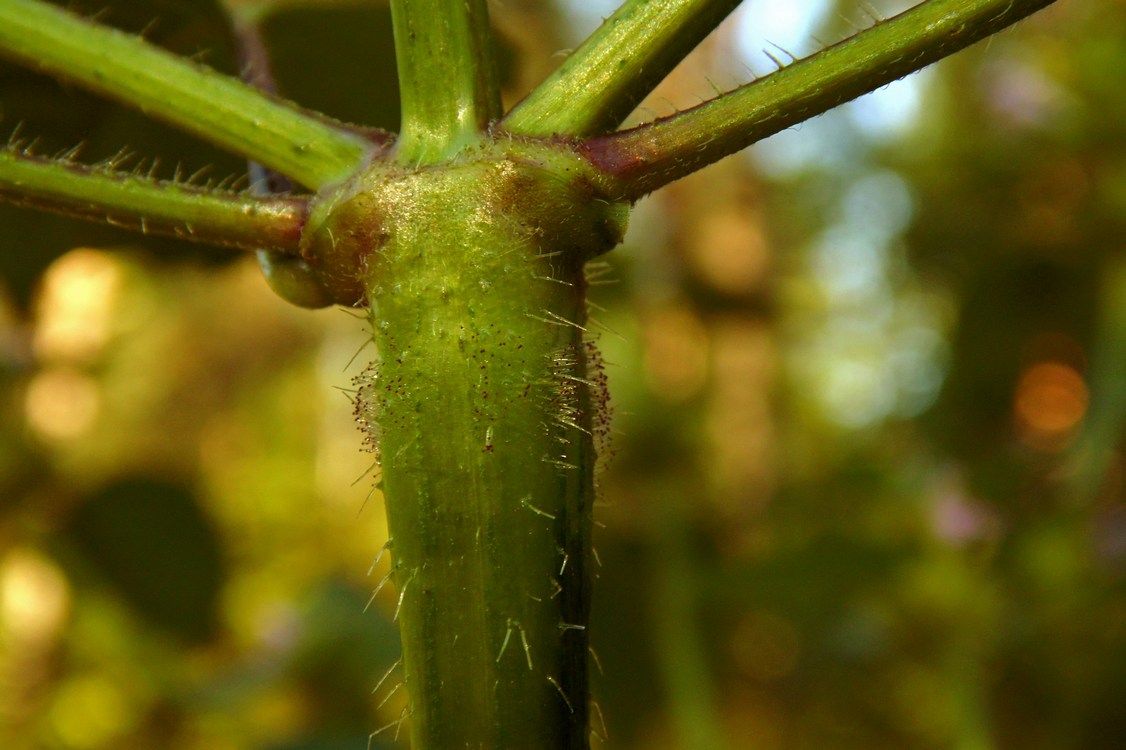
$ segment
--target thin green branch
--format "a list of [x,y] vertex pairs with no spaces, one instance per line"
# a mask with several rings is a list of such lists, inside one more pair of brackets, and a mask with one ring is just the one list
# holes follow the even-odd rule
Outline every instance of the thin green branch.
[[752,83],[693,108],[634,129],[588,140],[581,146],[589,159],[618,183],[617,197],[634,199],[735,152],[759,140],[887,84],[970,45],[1052,4],[1055,0],[931,0]]
[[313,189],[346,177],[361,166],[373,145],[357,134],[266,95],[239,81],[171,54],[132,35],[90,22],[40,0],[0,0],[0,55],[136,107],[234,153],[266,165]]
[[296,255],[305,219],[307,200],[298,198],[260,197],[155,180],[146,176],[26,155],[10,150],[0,150],[0,200],[147,233],[170,235],[193,241],[252,250],[264,247],[285,254]]
[[402,106],[401,132],[396,150],[400,161],[411,164],[432,163],[452,155],[478,139],[487,126],[500,116],[501,107],[493,60],[492,40],[485,0],[391,0],[391,5]]
[[557,134],[583,136],[601,133],[618,127],[648,93],[738,5],[741,0],[628,0],[570,55],[559,68],[506,116],[503,126],[514,133],[544,137]]

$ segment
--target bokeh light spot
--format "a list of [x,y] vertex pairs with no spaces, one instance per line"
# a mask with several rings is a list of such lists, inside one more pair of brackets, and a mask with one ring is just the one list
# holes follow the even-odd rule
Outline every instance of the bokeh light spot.
[[1040,362],[1029,367],[1023,372],[1018,382],[1014,398],[1014,414],[1021,429],[1025,442],[1035,447],[1046,448],[1057,447],[1070,436],[1085,414],[1088,404],[1088,390],[1082,375],[1069,365],[1057,362]]
[[69,612],[70,596],[69,588],[63,575],[53,563],[33,550],[18,548],[9,551],[0,564],[0,622],[6,637],[17,643],[24,644],[43,642],[51,639],[60,631]]
[[37,305],[37,324],[34,337],[34,350],[41,359],[52,361],[88,362],[101,351],[109,337],[113,308],[122,284],[121,269],[111,255],[92,249],[78,248],[62,256],[49,267],[44,277]]
[[100,408],[101,396],[96,382],[87,375],[65,368],[52,368],[36,375],[28,384],[25,400],[25,412],[28,423],[40,436],[50,440],[69,440],[82,436],[92,427]]
[[103,746],[132,728],[137,718],[133,713],[133,708],[118,686],[101,675],[86,675],[69,680],[60,688],[51,711],[51,722],[55,731],[66,747],[81,748],[94,748]]
[[653,392],[666,401],[675,402],[686,400],[700,392],[706,382],[708,358],[708,334],[702,323],[689,308],[673,305],[651,312],[645,324],[645,372]]

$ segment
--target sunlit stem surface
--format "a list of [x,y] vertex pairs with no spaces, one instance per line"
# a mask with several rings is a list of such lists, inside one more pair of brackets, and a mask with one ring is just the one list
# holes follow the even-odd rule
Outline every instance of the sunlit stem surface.
[[500,113],[499,89],[495,77],[491,37],[485,0],[392,0],[391,5],[401,97],[402,123],[396,153],[403,164],[427,164],[449,157],[478,140],[485,129]]
[[738,5],[741,0],[628,0],[572,53],[555,72],[512,110],[504,120],[505,128],[516,133],[537,136],[563,135],[585,136],[616,128],[644,97]]

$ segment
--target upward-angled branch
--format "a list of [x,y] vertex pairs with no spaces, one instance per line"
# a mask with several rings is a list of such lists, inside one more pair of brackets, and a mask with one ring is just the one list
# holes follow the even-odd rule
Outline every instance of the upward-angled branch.
[[487,126],[500,115],[500,97],[494,69],[492,43],[485,0],[391,0],[391,6],[402,107],[402,124],[396,151],[400,161],[407,163],[431,163],[454,154],[467,144],[477,139]]
[[581,146],[589,159],[618,182],[617,197],[634,199],[735,152],[748,145],[920,69],[1052,4],[1055,0],[929,0],[897,16],[752,83],[693,108],[631,130],[590,139]]
[[266,165],[313,189],[348,176],[360,167],[372,145],[361,136],[270,97],[233,78],[175,56],[124,32],[94,24],[40,0],[0,0],[0,55],[136,107],[234,153]]
[[534,136],[566,135],[586,136],[617,128],[644,97],[739,4],[741,0],[628,0],[572,53],[559,68],[506,116],[503,126],[511,132]]
[[190,240],[251,250],[263,247],[285,254],[296,255],[305,218],[307,201],[299,198],[259,197],[154,180],[141,175],[33,157],[9,149],[0,151],[0,200],[144,232],[175,236]]

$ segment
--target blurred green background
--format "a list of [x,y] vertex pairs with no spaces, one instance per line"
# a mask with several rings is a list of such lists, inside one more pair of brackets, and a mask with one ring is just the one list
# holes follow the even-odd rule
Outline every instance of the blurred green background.
[[[1126,2],[1062,0],[1046,12],[955,58],[770,140],[641,201],[625,244],[592,272],[592,311],[614,397],[613,448],[601,473],[594,625],[597,748],[702,749],[1112,750],[1126,747],[1126,469],[1120,447],[1126,409]],[[397,720],[406,704],[395,675],[379,684],[398,656],[392,586],[368,603],[385,570],[383,512],[345,391],[367,360],[364,322],[345,310],[299,311],[273,298],[248,258],[0,207],[0,747],[7,749],[323,750],[365,747],[370,733]],[[284,94],[343,119],[395,129],[398,117],[387,9],[378,2],[230,0],[260,9]],[[7,64],[0,68],[0,133],[39,139],[40,154],[86,142],[82,158],[97,162],[125,146],[168,176],[210,166],[218,179],[246,166],[130,112]],[[749,0],[638,112],[638,121],[690,105],[773,67],[760,50],[774,43],[800,56],[872,22],[862,2]],[[508,1],[489,4],[503,47],[507,102],[516,102],[613,3]],[[115,0],[75,4],[177,51],[237,73],[221,7],[195,0]],[[404,747],[392,728],[375,736],[371,747]],[[891,15],[905,3],[875,2],[875,13]]]

